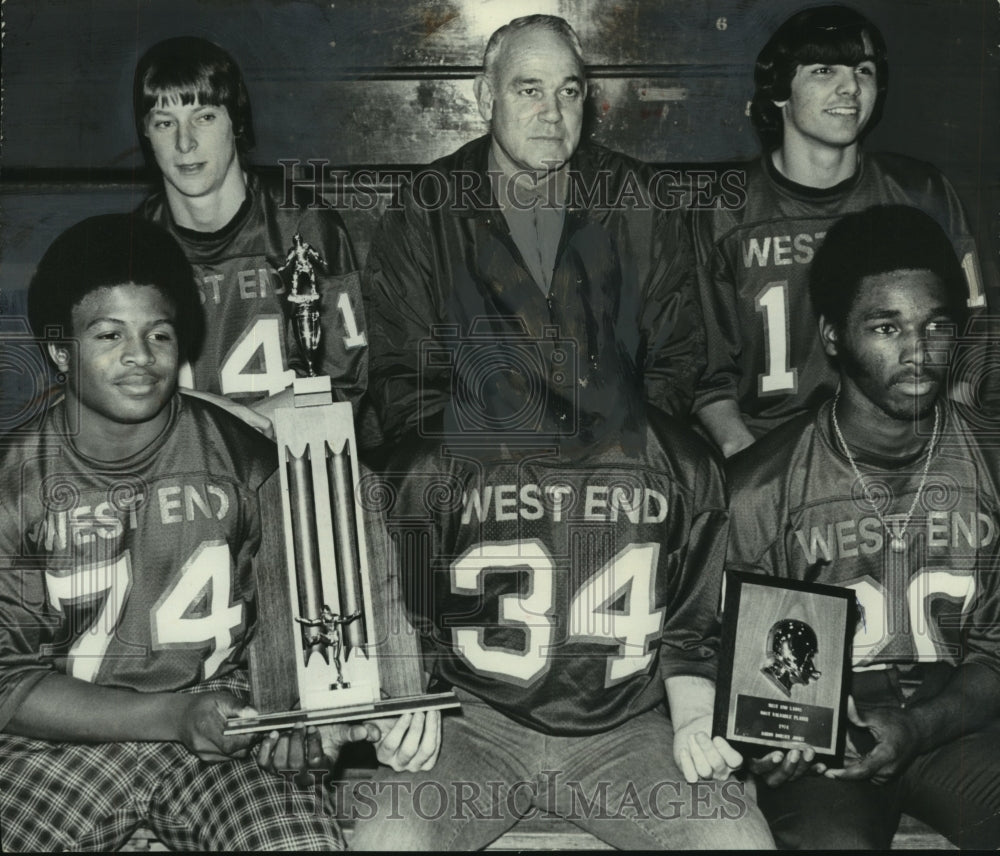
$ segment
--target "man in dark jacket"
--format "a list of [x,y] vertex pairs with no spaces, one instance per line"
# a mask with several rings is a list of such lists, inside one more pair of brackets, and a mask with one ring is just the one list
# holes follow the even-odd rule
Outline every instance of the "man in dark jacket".
[[586,445],[623,427],[630,436],[641,436],[641,407],[611,407],[613,389],[625,386],[635,397],[675,415],[687,414],[704,360],[704,336],[695,290],[693,253],[679,215],[654,203],[648,166],[580,139],[587,88],[579,39],[560,17],[537,15],[514,20],[491,36],[475,91],[480,112],[491,132],[416,174],[384,217],[373,240],[363,286],[370,334],[370,390],[387,441],[395,441],[416,428],[423,437],[447,436],[450,442],[501,438],[505,444],[540,435]]

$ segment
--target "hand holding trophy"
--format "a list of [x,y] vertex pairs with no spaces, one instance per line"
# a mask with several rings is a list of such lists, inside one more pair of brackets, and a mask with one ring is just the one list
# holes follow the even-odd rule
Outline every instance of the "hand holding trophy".
[[420,653],[416,636],[406,620],[394,578],[389,575],[391,546],[380,518],[371,512],[359,514],[356,502],[358,465],[351,403],[333,401],[330,377],[315,375],[316,357],[322,342],[315,264],[325,265],[319,254],[297,234],[281,271],[293,267],[288,298],[294,330],[310,376],[294,381],[294,406],[277,409],[273,418],[280,460],[279,470],[261,489],[261,509],[281,509],[281,523],[265,518],[261,546],[254,564],[259,596],[257,634],[250,652],[250,674],[254,705],[261,713],[258,717],[229,719],[226,734],[241,734],[388,716],[413,711],[458,707],[453,693],[424,694]]

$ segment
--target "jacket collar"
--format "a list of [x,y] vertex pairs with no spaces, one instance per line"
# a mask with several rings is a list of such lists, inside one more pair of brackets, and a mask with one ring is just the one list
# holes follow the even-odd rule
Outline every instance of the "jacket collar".
[[[473,173],[478,177],[472,190],[462,191],[465,197],[474,203],[470,205],[449,207],[450,212],[456,217],[465,218],[492,217],[501,212],[494,194],[488,174],[489,166],[489,153],[493,138],[489,133],[463,146],[451,155],[434,162],[428,169],[436,169],[448,176],[448,185],[453,199],[460,199],[458,192],[461,188],[458,177],[458,173]],[[568,171],[572,177],[575,173],[588,186],[593,186],[600,166],[601,148],[582,139],[568,163]],[[583,211],[582,207],[566,211]]]

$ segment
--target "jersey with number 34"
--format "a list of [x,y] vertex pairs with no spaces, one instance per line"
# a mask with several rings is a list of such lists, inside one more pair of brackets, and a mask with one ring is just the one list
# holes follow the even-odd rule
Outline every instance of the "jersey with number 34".
[[481,698],[516,721],[547,734],[581,734],[603,732],[664,702],[664,678],[685,673],[714,679],[718,636],[717,613],[726,530],[725,496],[719,469],[698,437],[673,426],[648,432],[645,452],[634,457],[610,449],[578,461],[540,454],[494,459],[463,458],[458,450],[397,458],[399,493],[388,519],[390,530],[416,530],[412,543],[427,544],[427,552],[408,555],[400,571],[409,606],[425,636],[437,676]]
[[94,683],[149,692],[178,690],[240,666],[255,607],[251,559],[261,539],[256,488],[277,465],[272,445],[233,417],[199,400],[180,395],[174,397],[170,424],[158,440],[134,457],[111,465],[80,456],[65,430],[62,402],[49,413],[37,433],[4,450],[0,475],[0,729],[34,683],[53,670]]

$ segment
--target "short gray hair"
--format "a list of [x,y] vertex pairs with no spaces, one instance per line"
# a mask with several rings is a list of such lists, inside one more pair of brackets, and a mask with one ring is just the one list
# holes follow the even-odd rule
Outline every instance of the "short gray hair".
[[580,40],[572,26],[562,17],[544,14],[535,14],[517,18],[496,30],[491,36],[486,47],[483,64],[485,75],[495,80],[494,67],[504,41],[509,34],[530,28],[538,28],[552,32],[562,37],[571,48],[582,70],[586,65]]

